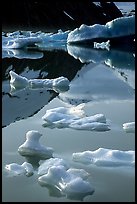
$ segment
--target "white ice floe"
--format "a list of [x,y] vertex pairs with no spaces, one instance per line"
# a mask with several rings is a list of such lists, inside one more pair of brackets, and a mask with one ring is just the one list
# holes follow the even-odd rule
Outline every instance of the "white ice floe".
[[108,40],[108,41],[100,43],[94,42],[94,48],[99,49],[105,49],[109,51],[110,49],[110,40]]
[[26,162],[25,161],[22,165],[16,164],[18,163],[13,163],[5,165],[5,168],[8,173],[12,176],[22,175],[31,176],[32,176],[34,172],[33,167],[30,163]]
[[49,44],[51,45],[49,46],[53,46],[52,43],[55,43],[60,42],[60,47],[61,45],[61,43],[66,43],[68,35],[70,31],[64,31],[64,33],[61,29],[56,33],[45,33],[40,31],[35,33],[34,33],[31,31],[16,31],[11,33],[7,33],[4,37],[4,33],[2,36],[2,47],[3,49],[7,49],[11,48],[14,49],[23,48],[27,48],[30,46],[34,47],[35,46],[42,48],[47,47],[49,47],[48,43]]
[[40,43],[41,41],[41,39],[37,37],[16,37],[18,38],[12,37],[8,37],[2,36],[2,48],[4,49],[8,49],[6,48],[11,49],[9,48],[14,49],[24,48],[30,46],[35,46],[36,43]]
[[10,81],[11,88],[12,87],[14,87],[14,89],[19,88],[23,88],[27,87],[35,89],[36,88],[45,88],[43,87],[53,89],[57,92],[63,92],[68,90],[69,88],[69,84],[70,84],[69,80],[65,77],[62,76],[54,79],[28,79],[25,77],[21,76],[17,74],[13,71],[10,71],[9,73],[11,78]]
[[[91,195],[94,191],[94,189],[92,185],[87,181],[85,180],[87,179],[89,175],[85,170],[81,169],[70,169],[65,167],[67,166],[64,166],[64,160],[63,162],[55,158],[57,161],[55,159],[55,164],[53,159],[49,162],[47,161],[42,168],[46,167],[45,170],[44,174],[38,178],[39,183],[42,185],[51,185],[56,187],[60,192],[68,197],[77,196],[81,197],[81,199],[85,197],[87,195]],[[40,165],[39,170],[41,167]]]
[[100,148],[94,151],[86,151],[77,153],[73,153],[72,156],[73,161],[74,161],[86,164],[93,164],[97,166],[108,167],[113,167],[128,166],[133,167],[135,164],[135,151],[130,150],[128,151],[115,150],[102,148]]
[[123,124],[123,129],[128,133],[134,133],[135,131],[135,122],[128,122]]
[[105,131],[110,130],[110,128],[108,124],[106,124],[106,119],[104,115],[102,114],[96,114],[92,116],[85,116],[84,112],[81,108],[84,106],[80,104],[80,105],[68,108],[62,107],[60,107],[52,109],[47,110],[45,114],[42,118],[46,123],[42,126],[48,127],[52,126],[50,127],[65,128],[70,128],[80,130],[88,130],[101,131]]
[[26,140],[20,147],[19,145],[18,152],[23,156],[34,156],[39,157],[43,159],[45,159],[53,157],[53,150],[54,152],[53,148],[49,147],[45,147],[45,146],[40,144],[39,141],[39,140],[42,135],[38,131],[34,130],[31,130],[26,133]]
[[89,26],[83,24],[78,28],[75,29],[68,34],[67,43],[71,43],[83,41],[88,40],[93,40],[93,43],[95,39],[103,38],[106,39],[110,39],[116,37],[128,36],[136,34],[135,33],[135,16],[133,15],[134,16],[123,17],[117,18],[109,22],[104,25],[96,24]]

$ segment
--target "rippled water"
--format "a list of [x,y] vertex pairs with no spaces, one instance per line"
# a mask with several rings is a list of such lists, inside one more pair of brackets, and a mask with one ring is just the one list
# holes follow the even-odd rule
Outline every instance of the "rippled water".
[[[134,51],[130,50],[116,49],[104,50],[72,46],[56,48],[47,47],[40,50],[23,50],[14,50],[14,55],[12,52],[12,57],[6,54],[2,61],[2,126],[2,188],[3,202],[78,202],[81,198],[69,198],[62,196],[57,190],[52,187],[42,187],[38,182],[38,177],[36,173],[32,177],[21,176],[11,177],[5,170],[5,165],[13,162],[21,164],[28,159],[18,154],[18,148],[25,140],[25,135],[28,130],[38,130],[43,135],[40,141],[43,145],[52,147],[56,157],[60,157],[68,161],[71,167],[82,168],[90,173],[89,180],[95,189],[94,193],[83,198],[83,202],[119,202],[131,202],[135,201],[135,169],[129,167],[111,168],[97,167],[93,165],[85,165],[78,163],[72,162],[72,153],[77,152],[81,152],[87,150],[95,150],[101,147],[105,148],[123,150],[135,150],[135,133],[127,133],[122,129],[122,124],[126,122],[135,121],[135,60]],[[77,105],[81,103],[85,103],[84,109],[87,115],[93,115],[97,113],[103,113],[106,117],[111,126],[111,130],[106,132],[101,132],[77,130],[73,130],[68,128],[58,129],[52,129],[43,126],[42,117],[48,109],[62,106],[67,107],[71,105]],[[67,92],[58,93],[54,90],[40,89],[24,89],[16,91],[11,90],[9,82],[10,79],[9,74],[10,69],[19,74],[28,78],[55,78],[61,76],[67,77],[70,81],[70,88]],[[39,165],[39,161],[34,158],[30,163],[37,169]]]

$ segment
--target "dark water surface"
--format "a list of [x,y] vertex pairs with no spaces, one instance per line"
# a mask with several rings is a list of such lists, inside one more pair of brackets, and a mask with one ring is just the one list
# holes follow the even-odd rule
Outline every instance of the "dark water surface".
[[[15,50],[16,57],[4,57],[2,63],[2,90],[3,94],[2,101],[2,171],[2,202],[79,202],[80,198],[69,198],[62,196],[57,190],[52,187],[42,187],[38,182],[38,177],[37,173],[30,177],[22,176],[11,177],[5,170],[5,164],[16,163],[21,164],[28,159],[18,154],[18,148],[25,140],[25,135],[28,130],[37,130],[44,135],[40,138],[40,143],[53,148],[55,157],[60,157],[68,161],[71,167],[82,168],[90,173],[89,181],[92,183],[96,191],[91,195],[84,197],[83,202],[135,202],[135,169],[131,167],[115,167],[111,168],[101,167],[97,167],[93,165],[85,165],[78,163],[72,161],[72,153],[77,152],[81,152],[87,150],[93,151],[101,147],[103,148],[123,150],[135,150],[135,133],[127,133],[122,129],[122,124],[126,122],[135,121],[135,60],[134,53],[120,49],[100,50],[90,48],[76,47],[71,47],[63,46],[61,49],[48,47],[38,50],[33,51],[33,53],[29,50],[22,54],[20,50]],[[72,105],[77,105],[81,103],[85,103],[84,109],[87,115],[93,115],[97,113],[103,113],[108,120],[111,126],[111,130],[106,132],[101,132],[77,130],[73,130],[68,128],[58,129],[51,129],[47,127],[43,127],[42,117],[48,109],[61,106],[66,107]],[[54,90],[38,89],[37,90],[25,89],[11,93],[9,82],[10,79],[9,74],[10,69],[19,74],[28,78],[55,78],[61,76],[67,77],[70,81],[70,89],[62,93],[58,93]],[[39,161],[33,159],[32,163],[35,168],[39,166]],[[37,53],[42,53],[42,57]],[[29,59],[25,58],[29,55]],[[35,54],[35,58],[31,59]]]

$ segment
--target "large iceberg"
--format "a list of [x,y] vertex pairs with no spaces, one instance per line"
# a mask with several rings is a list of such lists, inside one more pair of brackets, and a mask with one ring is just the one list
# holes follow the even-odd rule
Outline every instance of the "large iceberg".
[[120,17],[113,20],[109,22],[104,25],[96,24],[89,26],[83,24],[78,28],[75,29],[68,34],[67,43],[72,43],[83,42],[88,40],[92,40],[93,43],[96,39],[110,39],[110,44],[112,38],[117,38],[121,37],[130,36],[135,35],[135,17],[134,15],[132,16],[124,17]]

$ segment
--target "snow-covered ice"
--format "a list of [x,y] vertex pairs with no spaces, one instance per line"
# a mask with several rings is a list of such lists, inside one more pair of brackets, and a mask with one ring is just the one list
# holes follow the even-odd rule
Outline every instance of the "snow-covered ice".
[[115,150],[103,148],[100,148],[94,151],[89,151],[89,150],[82,152],[77,152],[72,154],[72,160],[78,162],[86,164],[93,164],[97,166],[108,167],[118,167],[125,166],[134,167],[135,163],[135,151],[130,150],[126,151],[119,150]]
[[[53,127],[62,128],[70,128],[79,130],[102,131],[106,131],[110,130],[110,126],[107,124],[106,123],[106,119],[104,115],[102,114],[96,114],[92,116],[88,116],[84,115],[83,110],[82,111],[83,114],[81,115],[82,117],[79,116],[79,112],[82,110],[78,108],[83,106],[79,105],[78,106],[66,107],[60,107],[52,109],[47,110],[45,114],[42,118],[45,122],[44,127],[50,127],[50,125],[52,129]],[[71,111],[71,110],[75,110],[76,111]],[[78,110],[78,114],[77,112]]]
[[68,197],[77,196],[81,197],[82,200],[85,196],[93,194],[94,190],[94,188],[87,180],[87,179],[89,175],[86,171],[82,169],[78,169],[70,168],[68,167],[63,159],[56,158],[52,158],[48,160],[47,160],[39,167],[38,174],[42,175],[38,178],[38,182],[42,185],[48,185],[55,186],[62,194],[67,196]]
[[31,130],[26,133],[26,140],[23,144],[19,146],[18,151],[22,156],[34,156],[39,157],[43,159],[45,159],[53,157],[53,152],[54,152],[53,148],[49,147],[47,147],[43,145],[40,144],[39,140],[42,135],[38,131],[34,130]]
[[126,122],[128,123],[123,123],[123,129],[128,133],[134,133],[135,131],[135,122]]
[[19,88],[23,88],[27,87],[35,89],[36,88],[43,88],[43,87],[52,89],[56,91],[57,92],[63,92],[68,90],[69,88],[69,83],[70,83],[68,79],[67,78],[62,76],[54,79],[28,79],[25,77],[21,76],[17,74],[13,71],[10,71],[9,73],[11,78],[10,81],[10,83],[11,87],[15,89]]
[[9,175],[13,176],[24,175],[28,176],[32,176],[34,172],[33,166],[29,163],[28,162],[24,162],[22,165],[16,164],[18,163],[13,163],[5,165],[5,167],[6,171],[10,174]]
[[[81,42],[87,40],[92,40],[94,43],[95,39],[109,39],[117,37],[128,36],[135,35],[135,17],[133,14],[133,16],[117,18],[109,22],[108,22],[104,25],[96,24],[89,26],[83,24],[78,28],[75,29],[68,34],[67,43]],[[111,45],[111,42],[110,43]]]

